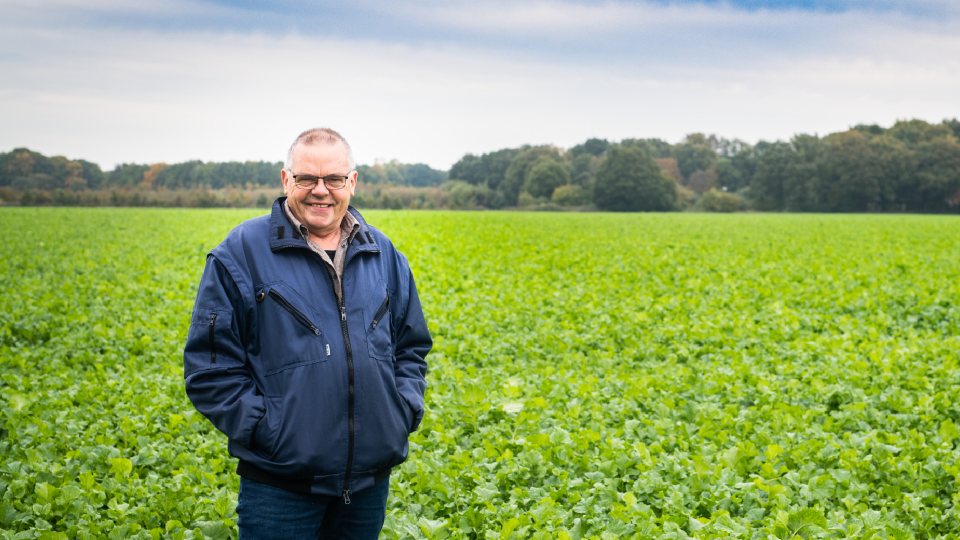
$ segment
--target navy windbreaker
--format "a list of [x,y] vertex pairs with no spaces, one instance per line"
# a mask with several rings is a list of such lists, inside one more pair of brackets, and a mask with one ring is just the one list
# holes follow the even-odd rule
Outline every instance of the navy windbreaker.
[[229,438],[229,453],[239,459],[238,473],[251,479],[297,491],[346,497],[387,477],[390,469],[406,460],[408,435],[418,427],[423,414],[427,354],[432,344],[408,263],[383,233],[368,225],[354,208],[349,209],[360,225],[346,251],[343,275],[343,306],[338,302],[330,274],[320,256],[312,251],[284,215],[281,196],[274,204],[270,215],[242,222],[209,254],[196,301],[184,353],[186,392],[196,408]]

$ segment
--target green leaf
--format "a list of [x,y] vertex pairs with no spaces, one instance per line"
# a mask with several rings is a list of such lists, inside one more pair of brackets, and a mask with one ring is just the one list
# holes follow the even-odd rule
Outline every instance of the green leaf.
[[500,540],[507,540],[512,536],[513,532],[520,524],[519,519],[515,518],[511,518],[504,523],[500,532]]
[[199,527],[205,540],[227,540],[230,538],[231,530],[221,521],[213,521],[205,522],[201,521],[194,524],[194,527]]
[[811,508],[807,508],[795,513],[789,514],[786,525],[790,537],[797,536],[805,539],[827,527],[827,520],[821,513],[816,510]]
[[113,458],[108,460],[111,466],[109,473],[125,476],[129,476],[133,470],[133,466],[131,460],[126,458]]
[[942,438],[946,441],[951,442],[959,437],[960,437],[960,432],[951,420],[948,419],[941,422],[940,427],[938,431]]

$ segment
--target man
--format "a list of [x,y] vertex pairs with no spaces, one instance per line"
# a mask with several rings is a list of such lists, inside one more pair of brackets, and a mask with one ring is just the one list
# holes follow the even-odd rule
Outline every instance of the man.
[[275,200],[271,214],[241,223],[208,255],[184,352],[186,391],[196,408],[229,438],[229,453],[239,459],[239,528],[242,539],[377,538],[384,520],[390,469],[406,460],[408,435],[418,428],[423,414],[427,354],[432,344],[408,263],[384,234],[369,225],[349,203],[358,179],[350,146],[339,133],[325,128],[306,131],[294,140],[281,175],[285,196]]

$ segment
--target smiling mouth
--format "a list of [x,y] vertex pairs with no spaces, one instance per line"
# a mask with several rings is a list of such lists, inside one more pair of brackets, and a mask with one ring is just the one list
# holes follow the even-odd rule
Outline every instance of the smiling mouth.
[[333,206],[333,204],[325,203],[307,203],[307,206],[315,208],[329,208]]

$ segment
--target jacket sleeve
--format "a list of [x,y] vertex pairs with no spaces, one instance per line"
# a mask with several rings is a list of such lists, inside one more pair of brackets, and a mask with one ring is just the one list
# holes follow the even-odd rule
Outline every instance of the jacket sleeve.
[[265,413],[264,401],[246,367],[246,318],[240,291],[235,281],[221,263],[212,254],[207,260],[196,301],[184,351],[184,369],[186,392],[196,409],[212,422],[215,427],[240,445],[250,447],[256,426]]
[[432,347],[432,340],[424,317],[413,277],[408,267],[403,269],[406,275],[398,292],[401,302],[397,304],[405,307],[396,314],[398,320],[394,321],[396,330],[395,353],[395,378],[398,391],[414,413],[413,423],[410,427],[411,432],[418,429],[424,414],[424,396],[427,385],[425,379],[428,369],[425,358]]

